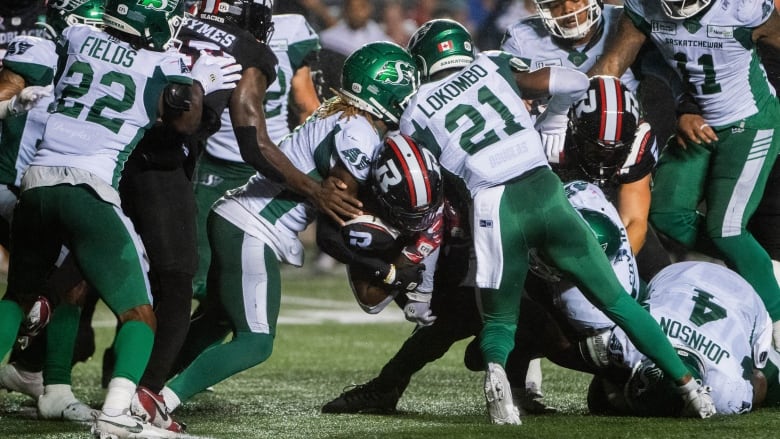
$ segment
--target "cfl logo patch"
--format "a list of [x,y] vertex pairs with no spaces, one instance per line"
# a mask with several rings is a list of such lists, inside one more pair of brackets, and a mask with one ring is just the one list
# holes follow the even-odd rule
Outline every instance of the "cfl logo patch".
[[479,227],[484,228],[493,228],[493,221],[489,219],[482,219],[480,220],[479,221]]

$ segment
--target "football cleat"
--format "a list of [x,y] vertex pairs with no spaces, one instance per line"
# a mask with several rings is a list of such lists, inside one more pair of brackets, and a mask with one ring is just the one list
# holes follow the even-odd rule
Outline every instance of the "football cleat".
[[30,372],[17,368],[15,364],[10,363],[0,367],[0,388],[4,388],[10,392],[13,391],[24,394],[36,399],[44,393],[44,388],[43,383],[42,372]]
[[678,393],[681,395],[685,404],[681,416],[690,417],[708,418],[716,414],[716,409],[711,394],[711,387],[702,385],[700,381],[692,379],[687,383],[677,388]]
[[579,348],[584,359],[597,369],[602,369],[608,367],[610,364],[608,346],[609,340],[612,334],[611,330],[606,330],[595,335],[588,337],[579,343]]
[[485,396],[490,419],[493,424],[500,424],[521,425],[520,415],[518,410],[513,401],[510,385],[505,372],[502,366],[496,363],[488,363],[485,377],[484,388]]
[[173,432],[160,428],[154,426],[139,417],[131,415],[129,410],[125,410],[121,415],[115,416],[110,416],[101,412],[94,420],[91,430],[93,437],[97,439],[143,438],[145,439],[170,438],[180,437],[178,433]]
[[355,386],[350,389],[345,391],[335,399],[325,404],[321,409],[321,413],[394,413],[401,394],[396,387],[389,390],[382,390],[378,388],[373,380],[365,384]]
[[528,414],[536,415],[557,413],[557,409],[553,407],[546,405],[542,394],[534,391],[522,388],[512,388],[513,402],[518,409],[521,416]]
[[141,418],[155,426],[176,433],[181,433],[185,431],[187,425],[175,421],[170,414],[168,409],[162,396],[143,386],[139,386],[131,401],[131,407],[130,409],[132,414]]
[[99,413],[99,411],[78,400],[71,392],[58,392],[54,393],[45,393],[38,398],[38,414],[40,419],[61,420],[76,422],[92,422]]

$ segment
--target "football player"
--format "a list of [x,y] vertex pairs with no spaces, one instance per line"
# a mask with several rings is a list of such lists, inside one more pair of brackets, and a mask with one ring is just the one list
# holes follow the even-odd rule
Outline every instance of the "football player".
[[[755,43],[762,42],[774,47],[780,46],[780,17],[771,1],[735,2],[712,0],[656,0],[643,2],[627,0],[614,38],[589,73],[596,74],[620,75],[631,65],[643,44],[649,40],[657,47],[667,64],[676,69],[686,88],[687,94],[701,110],[701,115],[689,114],[699,122],[688,125],[688,132],[671,140],[661,156],[655,176],[650,220],[656,229],[687,248],[705,249],[703,244],[714,244],[717,253],[755,288],[775,323],[775,346],[780,346],[780,287],[774,276],[770,257],[745,228],[761,198],[770,171],[780,150],[780,137],[777,133],[780,126],[780,105],[755,52]],[[707,213],[703,215],[696,208],[706,198]]]
[[[196,394],[236,373],[261,363],[271,355],[281,297],[280,264],[303,265],[303,247],[297,236],[314,218],[315,206],[289,189],[289,185],[275,173],[263,172],[252,176],[246,184],[229,192],[213,206],[208,220],[209,236],[213,253],[207,284],[209,289],[203,315],[192,324],[181,358],[186,366],[161,392],[164,411],[172,411]],[[367,181],[372,157],[382,144],[381,137],[397,123],[403,108],[418,84],[418,75],[412,59],[404,49],[392,43],[378,42],[364,45],[347,59],[343,68],[342,85],[336,97],[322,104],[309,119],[282,142],[279,148],[303,175],[310,175],[319,180],[332,176],[347,184],[349,194],[356,197],[359,186]],[[156,409],[149,415],[153,422],[170,422],[168,413]],[[225,344],[213,344],[232,332],[233,338]],[[247,133],[236,128],[239,145]],[[385,283],[394,284],[397,280],[389,272]],[[240,126],[233,117],[234,126]]]
[[[362,201],[375,215],[364,215],[348,222],[341,228],[323,218],[318,220],[317,237],[318,246],[337,260],[347,265],[350,283],[354,296],[363,310],[371,314],[380,313],[394,298],[404,311],[408,320],[427,327],[436,320],[430,308],[433,277],[443,236],[448,231],[459,230],[459,216],[451,203],[443,199],[443,180],[438,163],[429,151],[407,136],[396,134],[386,137],[383,147],[372,161],[370,190],[364,187]],[[387,282],[394,277],[396,282]]]
[[[273,16],[274,31],[268,43],[278,61],[276,68],[276,80],[269,85],[265,95],[264,109],[268,134],[271,141],[277,143],[289,133],[288,116],[291,101],[295,104],[300,115],[300,122],[304,121],[320,104],[312,77],[320,47],[318,37],[303,16],[296,14],[279,14]],[[197,206],[198,268],[193,281],[194,297],[199,300],[205,298],[205,281],[210,259],[210,248],[207,240],[206,221],[211,205],[228,190],[239,186],[257,171],[243,161],[231,123],[229,108],[221,113],[219,130],[207,139],[203,153],[198,159],[194,188]]]
[[[40,144],[21,183],[21,191],[12,226],[14,261],[11,265],[7,293],[0,305],[0,350],[4,353],[10,349],[23,314],[30,306],[66,241],[88,283],[94,286],[122,324],[116,337],[117,363],[100,415],[94,421],[93,430],[98,437],[124,437],[141,432],[151,435],[166,433],[129,414],[129,404],[151,351],[156,323],[150,302],[141,244],[120,209],[117,189],[118,171],[144,131],[160,117],[184,133],[194,132],[200,120],[203,89],[192,86],[192,79],[178,54],[166,50],[183,18],[183,3],[172,1],[161,4],[140,4],[118,0],[108,0],[104,13],[105,32],[86,26],[70,26],[64,30],[58,44],[59,64],[62,68],[55,85],[56,105],[47,122]],[[51,324],[62,317],[61,328],[76,328],[79,316],[55,310]],[[73,340],[63,337],[60,349],[72,351]],[[121,89],[123,100],[114,96]]]
[[[689,261],[674,264],[666,268],[653,278],[648,287],[648,295],[644,303],[686,363],[690,371],[705,385],[713,387],[712,394],[718,414],[741,414],[749,411],[764,399],[766,377],[753,371],[765,368],[772,345],[772,324],[760,298],[749,284],[733,271],[714,263]],[[595,377],[589,391],[589,406],[592,412],[615,412],[640,416],[680,416],[684,409],[665,373],[659,370],[652,361],[638,351],[620,328],[615,328],[602,343],[595,343],[604,361],[603,366],[617,366],[626,372]],[[777,377],[772,376],[776,387]]]
[[46,2],[42,0],[28,1],[30,0],[9,0],[3,2],[0,6],[0,15],[3,19],[2,26],[0,30],[0,67],[2,67],[2,61],[11,41],[20,36],[31,36],[45,38],[46,31],[44,27],[40,26],[40,23],[44,22]]
[[438,155],[442,167],[459,178],[471,194],[473,202],[472,228],[477,261],[477,285],[480,289],[484,322],[480,341],[485,360],[485,396],[492,423],[521,424],[504,370],[506,358],[512,349],[522,289],[528,268],[528,250],[535,247],[546,253],[556,265],[573,278],[582,291],[614,321],[625,327],[642,350],[655,359],[677,382],[685,399],[693,405],[691,416],[708,417],[714,412],[711,399],[704,388],[695,382],[653,319],[622,288],[600,246],[566,199],[560,181],[549,168],[539,134],[534,129],[523,99],[552,95],[545,113],[537,122],[541,132],[551,134],[556,125],[547,123],[549,119],[566,118],[569,108],[588,88],[588,79],[583,73],[563,67],[547,67],[531,72],[521,60],[503,52],[486,52],[475,56],[471,36],[463,26],[451,20],[433,20],[420,27],[410,40],[408,47],[420,69],[423,83],[405,111],[400,124],[401,132],[419,139]]

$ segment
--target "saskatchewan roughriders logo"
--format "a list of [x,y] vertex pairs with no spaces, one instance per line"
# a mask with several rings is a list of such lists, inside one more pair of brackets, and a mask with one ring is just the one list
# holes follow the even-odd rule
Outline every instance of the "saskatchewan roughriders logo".
[[178,3],[178,0],[139,0],[137,4],[146,8],[151,9],[162,11],[173,10]]
[[408,85],[412,83],[414,67],[409,63],[402,61],[387,61],[374,78],[375,80],[380,82],[395,85]]

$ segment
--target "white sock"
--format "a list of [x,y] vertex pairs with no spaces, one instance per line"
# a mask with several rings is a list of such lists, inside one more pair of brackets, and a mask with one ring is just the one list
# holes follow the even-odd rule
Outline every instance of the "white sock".
[[72,392],[72,388],[71,385],[65,384],[54,384],[50,385],[44,385],[44,395],[47,395],[47,397],[56,397],[75,401],[76,399]]
[[131,381],[125,378],[116,377],[110,380],[105,400],[102,409],[103,413],[109,416],[120,416],[125,410],[129,409],[132,397],[136,390],[137,385]]
[[530,361],[529,363],[527,372],[525,380],[525,388],[528,393],[542,395],[542,373],[540,359],[537,358]]
[[780,320],[773,322],[773,345],[775,349],[780,351]]
[[162,397],[169,412],[173,412],[180,404],[181,406],[181,401],[178,397],[173,390],[166,386],[162,389],[160,393]]

